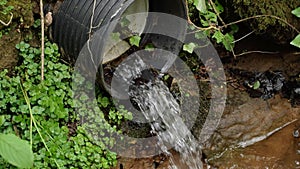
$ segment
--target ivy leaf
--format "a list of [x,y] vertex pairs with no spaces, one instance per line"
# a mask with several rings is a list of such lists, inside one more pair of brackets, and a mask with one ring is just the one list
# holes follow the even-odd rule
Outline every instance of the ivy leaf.
[[226,50],[231,51],[234,46],[234,38],[232,34],[226,33],[225,35],[220,32],[222,31],[216,31],[212,37],[212,38],[216,39],[217,43],[222,43],[223,45],[226,49]]
[[230,34],[226,33],[223,40],[222,39],[222,43],[226,49],[226,50],[231,51],[233,49],[234,45],[234,38],[232,34]]
[[123,19],[121,21],[121,27],[126,27],[130,25],[130,21],[125,17],[123,17]]
[[290,44],[299,48],[300,48],[300,34],[298,35],[297,35],[295,39],[290,42]]
[[217,23],[217,15],[213,12],[209,11],[203,15],[205,17],[206,21],[210,22],[208,23],[214,22],[212,23]]
[[261,82],[257,81],[253,84],[253,89],[255,90],[259,88],[260,87],[260,83]]
[[120,33],[118,32],[114,33],[112,33],[111,36],[112,40],[116,42],[118,42],[120,39]]
[[12,134],[0,134],[0,152],[1,156],[11,164],[20,168],[29,168],[33,166],[33,153],[31,149],[29,143],[28,145],[27,141],[22,140],[18,137]]
[[129,40],[129,41],[132,46],[136,46],[139,47],[139,45],[141,38],[140,36],[134,35],[136,36],[132,36]]
[[231,30],[231,32],[230,30],[231,34],[237,33],[239,31],[239,27],[235,24],[234,24],[230,26]]
[[194,0],[194,3],[193,3],[197,10],[203,13],[206,12],[206,7],[205,0]]
[[187,53],[191,53],[192,54],[194,50],[194,49],[197,45],[194,43],[187,43],[189,44],[184,44],[183,46],[183,50],[189,52]]
[[198,39],[205,39],[208,37],[202,32],[198,32],[196,33],[195,34],[195,38]]
[[224,37],[224,35],[220,32],[222,31],[217,31],[213,34],[212,38],[216,39],[216,42],[219,43],[223,41]]
[[222,13],[224,10],[223,6],[218,2],[220,1],[215,1],[215,5],[214,3],[216,10],[219,12],[217,13]]
[[154,46],[153,44],[148,44],[145,46],[145,50],[148,51],[153,51],[155,47]]
[[300,18],[300,7],[297,8],[292,11],[292,15],[293,14],[298,17]]

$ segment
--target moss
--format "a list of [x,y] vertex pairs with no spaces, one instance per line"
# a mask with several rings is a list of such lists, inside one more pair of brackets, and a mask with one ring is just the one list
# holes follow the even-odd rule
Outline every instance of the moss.
[[0,44],[1,48],[0,53],[0,70],[4,69],[2,68],[6,68],[8,69],[16,65],[18,60],[18,54],[16,48],[15,50],[15,45],[19,42],[21,38],[21,34],[20,33],[16,33],[12,31],[11,30],[8,34],[3,36],[0,40]]
[[[15,45],[19,43],[22,40],[26,39],[31,33],[31,29],[27,29],[34,24],[34,16],[33,9],[35,5],[32,0],[7,0],[6,4],[0,6],[0,19],[7,23],[10,19],[10,13],[13,13],[13,18],[11,23],[7,26],[0,24],[0,31],[1,35],[0,40],[0,44],[1,48],[0,53],[0,70],[5,68],[10,69],[17,65],[18,59],[18,54],[16,48],[15,50]],[[13,6],[13,9],[6,14],[2,13],[4,9],[9,6]]]
[[[6,7],[11,6],[13,6],[13,8],[11,11],[13,14],[13,20],[11,21],[19,23],[21,27],[28,28],[32,25],[34,21],[33,14],[33,7],[34,5],[31,0],[8,0],[7,4],[0,7],[0,10],[3,11]],[[1,11],[0,14],[0,19],[5,22],[7,23],[10,19],[10,12],[7,14],[3,14]],[[0,29],[4,29],[4,25],[0,25]]]
[[[298,29],[300,29],[300,20],[291,14],[291,11],[300,5],[300,0],[227,0],[227,6],[232,7],[233,5],[234,14],[238,14],[240,18],[245,18],[257,15],[273,15],[283,19],[284,20],[293,25]],[[247,21],[251,29],[258,30],[258,33],[265,33],[273,38],[278,43],[284,43],[288,42],[295,37],[296,33],[293,29],[283,22],[271,17],[263,17]]]

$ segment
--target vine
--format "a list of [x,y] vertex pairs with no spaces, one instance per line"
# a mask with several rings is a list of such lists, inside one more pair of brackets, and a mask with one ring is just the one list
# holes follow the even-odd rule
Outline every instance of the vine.
[[[239,54],[235,54],[234,49],[234,44],[241,39],[235,41],[233,34],[237,32],[238,28],[236,24],[249,20],[259,18],[268,17],[273,18],[282,22],[287,25],[299,34],[291,43],[291,44],[295,46],[300,47],[300,31],[294,26],[290,23],[283,19],[277,16],[273,15],[257,15],[245,18],[229,23],[225,23],[223,19],[222,19],[220,15],[224,10],[222,5],[217,0],[213,2],[212,0],[187,0],[186,7],[188,14],[188,21],[196,30],[190,33],[204,32],[218,43],[220,43],[224,46],[226,50],[231,51],[234,57],[235,58],[246,54],[253,53],[273,53],[275,52],[256,51],[252,51],[246,52]],[[196,25],[191,19],[189,15],[191,11],[191,7],[188,6],[191,5],[195,7],[199,13],[200,26]],[[300,8],[293,10],[292,12],[295,16],[300,17]],[[186,44],[184,49],[189,49],[188,52],[192,52],[193,46],[188,46],[192,44]],[[224,29],[230,27],[230,31],[224,34]],[[243,38],[253,33],[251,32],[243,37]],[[221,22],[221,25],[218,23]]]

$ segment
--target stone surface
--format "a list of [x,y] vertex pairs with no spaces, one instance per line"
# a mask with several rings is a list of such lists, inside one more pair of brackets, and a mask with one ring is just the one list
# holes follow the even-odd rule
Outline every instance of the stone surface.
[[300,120],[294,122],[276,133],[269,138],[244,149],[240,149],[230,150],[224,153],[220,158],[213,159],[212,158],[210,162],[217,166],[221,169],[230,168],[269,168],[280,169],[295,168],[299,168],[300,166],[298,162],[300,161],[300,156],[298,152],[300,148],[299,144],[300,138],[294,138],[292,134],[295,129],[300,127]]
[[[217,130],[210,139],[207,143],[204,151],[207,156],[211,157],[221,152],[230,147],[235,147],[244,142],[247,142],[259,137],[267,137],[268,133],[269,133],[282,126],[300,117],[300,108],[292,108],[290,104],[287,99],[284,99],[277,95],[272,99],[268,100],[268,102],[258,98],[247,98],[247,93],[230,91],[230,90],[234,90],[229,88],[229,95],[226,109],[220,122]],[[238,103],[238,105],[234,105]]]

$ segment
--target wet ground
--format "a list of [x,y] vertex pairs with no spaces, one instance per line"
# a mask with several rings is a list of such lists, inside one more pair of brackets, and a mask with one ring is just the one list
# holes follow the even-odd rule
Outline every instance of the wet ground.
[[[279,48],[275,45],[269,45],[268,42],[253,40],[242,43],[237,48],[236,53],[239,53],[252,50],[263,51],[240,56],[235,59],[226,56],[222,56],[227,74],[228,84],[228,98],[225,110],[217,130],[206,144],[203,151],[209,164],[204,168],[243,168],[267,168],[271,169],[300,168],[300,138],[293,137],[293,132],[300,127],[300,109],[297,105],[292,106],[291,102],[291,98],[285,97],[281,91],[275,93],[273,97],[265,101],[261,98],[251,98],[247,89],[243,84],[245,79],[233,74],[228,71],[233,69],[256,73],[268,71],[281,71],[287,79],[292,76],[298,75],[300,71],[300,53],[289,47]],[[118,165],[116,168],[133,169],[151,169],[157,168],[159,169],[168,168],[169,164],[167,156],[161,156],[144,159],[133,159],[119,158]],[[175,161],[179,163],[179,153],[172,151]],[[178,168],[189,168],[178,164]],[[273,52],[272,54],[266,53],[264,51]],[[248,48],[241,48],[246,46]]]
[[228,168],[233,169],[242,168],[244,169],[249,168],[253,169],[255,168],[260,169],[264,168],[273,169],[279,169],[300,168],[300,155],[298,151],[300,150],[300,139],[294,137],[292,133],[293,133],[295,129],[300,127],[300,120],[294,122],[275,133],[270,137],[262,141],[255,144],[244,149],[239,148],[235,149],[228,149],[228,151],[224,152],[223,156],[215,159],[212,163],[222,169]]

